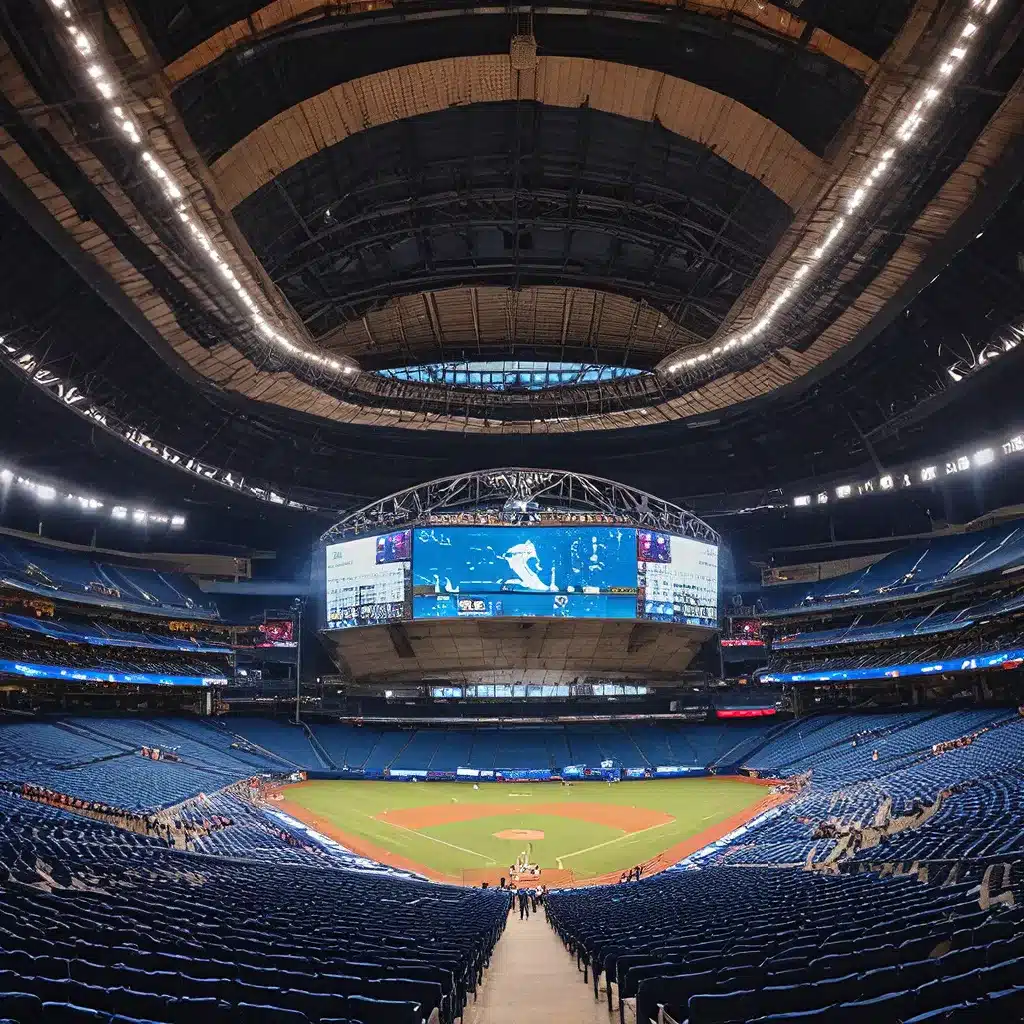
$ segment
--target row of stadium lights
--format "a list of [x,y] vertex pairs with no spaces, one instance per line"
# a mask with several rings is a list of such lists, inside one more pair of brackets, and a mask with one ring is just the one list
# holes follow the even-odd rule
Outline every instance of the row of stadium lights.
[[80,25],[80,21],[69,0],[50,0],[50,4],[70,35],[74,49],[89,80],[103,102],[107,115],[120,131],[123,137],[138,153],[143,166],[153,179],[161,195],[171,206],[177,217],[188,230],[195,248],[221,274],[254,327],[266,340],[294,357],[326,370],[354,374],[355,367],[311,350],[296,343],[276,330],[252,294],[238,278],[226,258],[203,229],[201,220],[185,197],[185,187],[145,145],[141,131],[129,112],[117,102],[120,94],[127,94],[112,69],[103,63],[97,43]]
[[304,511],[332,511],[294,501],[279,494],[270,486],[260,482],[255,482],[175,449],[158,441],[141,429],[128,424],[98,405],[76,385],[43,366],[30,349],[22,349],[0,336],[0,357],[6,357],[11,367],[24,374],[28,380],[86,420],[101,427],[132,446],[194,476],[272,504]]
[[161,525],[174,529],[184,529],[187,520],[181,515],[166,515],[124,505],[111,505],[108,513],[106,504],[97,499],[76,494],[59,487],[20,475],[4,466],[0,471],[0,486],[5,494],[9,488],[16,486],[20,490],[30,494],[40,503],[50,504],[62,498],[66,504],[88,514],[108,515],[111,520],[129,522],[139,526]]
[[[791,302],[806,282],[807,275],[845,230],[851,217],[889,170],[901,146],[909,142],[923,122],[927,110],[941,94],[943,86],[963,63],[971,42],[980,30],[977,21],[991,16],[999,0],[970,0],[968,17],[955,42],[933,70],[930,81],[895,133],[895,141],[881,152],[877,160],[846,202],[846,215],[835,217],[826,235],[757,322],[749,330],[710,350],[669,366],[671,372],[707,362],[712,358],[749,344],[766,331],[777,313]],[[141,161],[192,236],[195,246],[217,268],[246,310],[251,322],[266,339],[292,355],[327,369],[352,374],[355,368],[304,348],[274,330],[257,303],[203,229],[194,211],[184,201],[183,186],[148,149],[141,149]],[[116,101],[121,90],[112,71],[102,64],[96,43],[82,28],[69,0],[48,0],[70,35],[76,52],[92,84],[105,103],[107,113],[134,148],[143,146],[142,134],[132,117]],[[915,481],[910,473],[897,477],[886,475],[873,482],[835,487],[836,499],[912,485]],[[994,449],[982,449],[971,458],[964,456],[946,464],[946,475],[994,462]],[[184,516],[160,517],[135,509],[131,519],[139,523],[168,521],[173,527],[184,527]],[[797,496],[792,503],[797,506],[828,503],[829,492],[821,491],[813,502],[810,495]],[[921,484],[939,478],[937,465],[920,469]],[[112,518],[128,518],[125,506],[114,506]],[[95,501],[68,495],[69,501]],[[41,484],[42,495],[54,489]],[[1019,437],[1002,446],[1006,451]]]
[[989,17],[1000,0],[970,0],[966,23],[962,26],[953,43],[932,69],[928,83],[868,172],[858,183],[846,202],[845,214],[836,216],[828,227],[824,238],[799,267],[782,290],[754,324],[748,330],[709,350],[671,364],[668,368],[670,373],[702,364],[750,344],[767,331],[775,316],[793,301],[807,282],[808,275],[851,223],[856,211],[872,193],[877,194],[878,185],[891,169],[893,161],[922,125],[928,110],[940,96],[953,75],[963,64],[971,43],[980,31],[979,21]]
[[985,447],[978,450],[972,455],[959,455],[940,463],[923,465],[910,470],[895,472],[854,484],[841,484],[833,488],[819,491],[814,495],[805,494],[794,497],[792,503],[796,507],[822,506],[833,500],[843,500],[862,495],[887,492],[925,484],[930,484],[975,469],[981,469],[993,465],[998,459],[1009,457],[1024,452],[1024,434],[1018,434],[997,447]]
[[[846,203],[846,215],[835,217],[825,236],[774,301],[750,329],[707,351],[670,365],[669,372],[708,362],[712,358],[750,344],[768,329],[777,313],[791,302],[804,285],[806,277],[845,230],[850,219],[890,169],[900,147],[908,143],[924,121],[927,109],[938,99],[953,73],[961,66],[980,25],[971,18],[988,18],[1000,0],[970,0],[970,13],[955,42],[932,70],[931,80],[896,131],[893,142],[882,151],[868,173],[861,179]],[[141,149],[142,162],[191,234],[196,248],[213,264],[236,294],[255,328],[268,340],[291,355],[327,369],[352,374],[355,368],[298,345],[274,329],[254,298],[203,229],[194,211],[185,203],[183,187],[148,149]],[[107,113],[133,147],[143,147],[143,138],[133,118],[116,101],[121,89],[111,71],[100,62],[95,41],[81,28],[69,0],[49,0],[57,15],[63,19],[77,53],[93,86],[105,102]]]
[[[969,363],[961,359],[947,367],[946,371],[955,384],[960,382],[996,360],[1002,355],[1011,351],[1017,347],[1024,336],[1024,328],[1013,325],[1002,339],[989,343],[981,350],[980,354]],[[982,237],[980,232],[976,237]]]

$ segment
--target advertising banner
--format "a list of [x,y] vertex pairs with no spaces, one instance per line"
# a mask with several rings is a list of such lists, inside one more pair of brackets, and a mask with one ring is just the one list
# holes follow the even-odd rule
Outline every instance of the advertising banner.
[[137,685],[196,687],[208,687],[226,685],[228,681],[225,677],[203,677],[125,672],[75,668],[52,665],[21,662],[0,659],[0,672],[31,678],[40,678],[93,683],[115,683]]
[[898,678],[967,672],[996,668],[1016,669],[1024,662],[1024,649],[1014,649],[954,658],[933,662],[921,662],[901,665],[790,673],[766,673],[759,677],[762,683],[778,683],[785,684],[835,682]]

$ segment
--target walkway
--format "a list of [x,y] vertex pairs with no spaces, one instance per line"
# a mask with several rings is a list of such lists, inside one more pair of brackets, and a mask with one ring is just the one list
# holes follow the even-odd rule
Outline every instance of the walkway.
[[603,991],[600,1000],[594,1000],[592,985],[584,983],[582,974],[541,911],[522,922],[516,910],[495,948],[476,1002],[467,1006],[464,1024],[521,1024],[551,1022],[558,1024],[617,1024],[617,1016],[609,1015]]

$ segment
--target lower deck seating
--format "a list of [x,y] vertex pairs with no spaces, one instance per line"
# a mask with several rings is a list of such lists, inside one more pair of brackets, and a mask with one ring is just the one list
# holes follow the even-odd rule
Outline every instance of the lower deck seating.
[[[1024,855],[1024,717],[1013,709],[1001,708],[879,716],[820,716],[792,726],[751,759],[764,774],[810,776],[802,791],[774,814],[754,824],[709,854],[709,862],[721,865],[792,865],[852,858],[873,862],[927,862],[1011,860]],[[850,839],[837,850],[845,832]]]
[[171,1024],[203,1022],[282,1021],[288,1024],[346,1020],[353,1024],[419,1024],[433,1013],[446,1024],[459,1014],[477,984],[507,915],[508,896],[498,891],[448,887],[381,874],[276,863],[264,866],[161,850],[159,843],[15,798],[0,801],[0,1014],[23,1021],[107,1020],[110,1014]]
[[[585,764],[595,767],[609,758],[624,767],[654,769],[660,766],[679,766],[702,770],[715,763],[734,765],[741,750],[754,750],[773,726],[740,722],[726,725],[660,724],[655,726],[614,724],[521,726],[445,726],[405,728],[319,722],[310,726],[315,739],[337,769],[381,773],[391,769],[453,772],[460,767],[482,770],[560,770],[569,765]],[[322,768],[303,729],[277,719],[227,718],[223,726],[298,766],[315,770]]]
[[[231,749],[232,731],[185,719],[69,719],[0,725],[0,780],[30,781],[124,807],[168,805],[200,788],[211,795],[174,810],[182,820],[221,819],[216,830],[194,839],[192,853],[167,849],[167,843],[0,791],[0,1016],[29,1021],[100,1020],[114,1013],[165,1024],[326,1021],[419,1024],[432,1014],[449,1024],[469,998],[505,920],[509,897],[501,892],[434,885],[315,842],[287,821],[218,790],[251,772],[251,763]],[[955,1020],[1024,1020],[1024,908],[1019,904],[1024,866],[1024,717],[1009,707],[816,716],[777,731],[749,760],[766,773],[807,779],[798,795],[707,855],[699,870],[671,870],[638,883],[551,893],[550,919],[591,978],[612,979],[619,998],[636,998],[639,1024],[657,1017],[661,1005],[677,1021],[706,1024],[746,1021],[906,1021],[952,1007]],[[600,754],[628,741],[646,752],[700,760],[733,738],[729,728],[643,730],[531,728],[520,733],[395,731],[389,734],[348,726],[343,748],[369,762],[471,757],[553,758],[559,737],[572,749],[578,736]],[[303,730],[278,722],[234,725],[273,743],[311,748]],[[132,751],[137,741],[178,748],[183,762],[147,761]],[[842,844],[850,837],[899,819],[901,828],[864,849]],[[915,862],[915,876],[879,877],[876,864],[906,865]],[[444,752],[447,735],[460,737],[455,756]],[[811,860],[828,871],[798,870]]]
[[751,868],[716,868],[699,872],[671,872],[625,887],[568,890],[549,896],[548,915],[561,936],[587,970],[597,994],[599,975],[615,983],[618,1000],[636,998],[636,1020],[642,1024],[658,1017],[660,1005],[673,1019],[698,1024],[720,1024],[731,1021],[906,1021],[919,1014],[962,1003],[977,1004],[980,1019],[1018,1019],[1024,1005],[1024,962],[1024,913],[1020,908],[980,910],[976,884],[928,885],[907,877],[882,879],[866,874],[829,876],[814,873]]

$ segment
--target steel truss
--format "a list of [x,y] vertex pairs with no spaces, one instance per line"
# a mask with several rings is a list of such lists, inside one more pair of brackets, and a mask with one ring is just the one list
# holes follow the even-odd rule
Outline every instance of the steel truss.
[[721,536],[694,514],[665,500],[623,484],[598,477],[569,472],[521,468],[502,468],[442,478],[387,496],[347,515],[322,535],[321,542],[329,543],[357,536],[427,523],[434,517],[479,511],[497,512],[505,523],[530,522],[539,512],[573,514],[598,514],[613,517],[618,523],[681,535],[718,545]]
[[[712,333],[763,263],[785,219],[764,194],[757,231],[749,213],[757,183],[711,160],[697,148],[675,152],[677,180],[665,179],[649,153],[656,129],[648,122],[638,149],[592,155],[591,122],[595,115],[586,107],[575,122],[557,127],[576,136],[576,152],[519,152],[520,132],[536,133],[529,123],[508,125],[517,146],[467,159],[461,152],[429,160],[421,152],[422,140],[407,125],[398,133],[399,159],[383,146],[380,158],[396,162],[394,169],[380,168],[372,181],[360,180],[334,150],[326,150],[245,205],[239,215],[268,272],[319,335],[396,296],[448,287],[469,280],[499,284],[570,284],[614,291],[651,304],[673,319],[680,343]],[[417,265],[392,267],[392,252],[409,239],[416,241]],[[544,244],[533,251],[532,235],[561,236],[561,247]],[[425,136],[460,140],[451,126],[437,127]],[[505,236],[506,252],[494,248],[494,236]],[[700,195],[691,187],[696,177],[702,182]],[[589,243],[580,249],[577,240],[589,237]]]

